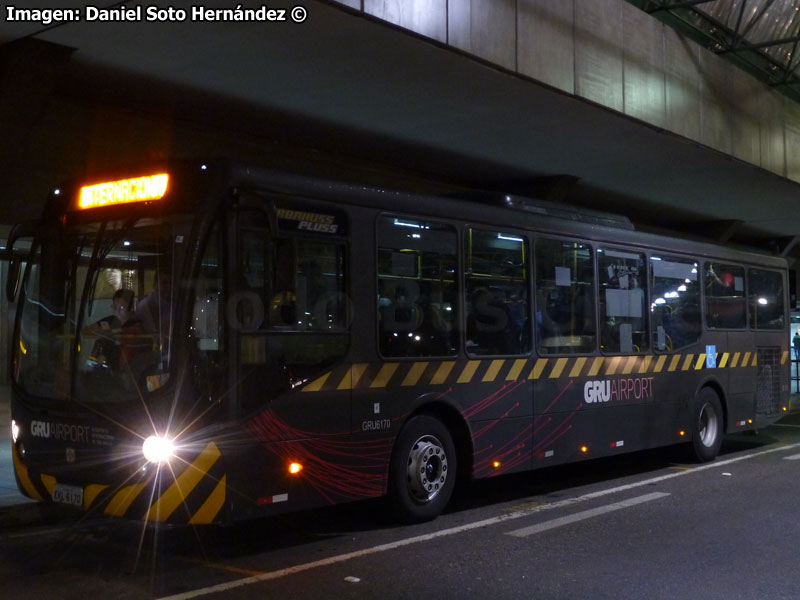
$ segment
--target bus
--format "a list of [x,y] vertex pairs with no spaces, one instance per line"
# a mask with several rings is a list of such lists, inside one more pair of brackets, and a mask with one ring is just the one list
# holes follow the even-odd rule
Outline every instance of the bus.
[[754,430],[779,420],[789,403],[788,267],[782,257],[636,230],[627,218],[510,196],[429,197],[219,161],[167,162],[71,182],[51,191],[40,219],[15,226],[8,247],[30,240],[30,251],[11,264],[6,294],[18,302],[10,357],[13,462],[19,489],[34,500],[69,505],[101,515],[170,524],[218,524],[386,495],[398,518],[415,523],[434,518],[447,506],[457,483],[682,443],[700,462],[715,459],[725,433]]

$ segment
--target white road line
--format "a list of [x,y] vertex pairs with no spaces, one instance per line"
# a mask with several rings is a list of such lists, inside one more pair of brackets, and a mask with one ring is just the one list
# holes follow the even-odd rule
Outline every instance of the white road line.
[[800,454],[797,454],[795,455],[784,457],[784,460],[800,460]]
[[541,505],[463,525],[401,540],[286,568],[228,582],[160,598],[159,600],[187,600],[257,583],[271,580],[321,567],[343,562],[353,559],[380,553],[402,547],[493,525],[527,516],[539,512],[568,506],[628,490],[650,485],[674,478],[728,465],[737,462],[777,452],[783,452],[800,447],[800,443],[782,446],[722,461],[711,462],[688,470],[684,470],[637,482],[591,493],[557,502]]
[[640,496],[626,500],[555,519],[512,531],[506,534],[517,537],[525,537],[536,534],[541,532],[605,514],[668,496],[668,493],[656,492],[646,495]]

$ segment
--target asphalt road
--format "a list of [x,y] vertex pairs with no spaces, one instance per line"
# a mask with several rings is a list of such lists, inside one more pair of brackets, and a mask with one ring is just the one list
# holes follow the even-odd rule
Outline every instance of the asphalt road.
[[800,415],[793,415],[759,434],[727,439],[717,462],[701,465],[681,462],[678,452],[662,450],[479,483],[449,512],[431,523],[402,527],[385,520],[380,502],[369,502],[248,523],[236,527],[196,530],[146,531],[114,521],[60,521],[0,531],[0,586],[2,597],[17,600],[108,598],[312,599],[329,598],[589,599],[798,599],[800,593]]

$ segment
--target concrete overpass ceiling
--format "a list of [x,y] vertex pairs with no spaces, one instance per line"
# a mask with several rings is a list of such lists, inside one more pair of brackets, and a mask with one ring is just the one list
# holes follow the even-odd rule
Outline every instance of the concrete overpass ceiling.
[[797,51],[800,43],[800,2],[796,0],[627,0],[657,18],[683,32],[708,49],[732,61],[742,68],[796,101],[800,101],[800,75],[798,71],[800,56]]
[[[442,181],[442,188],[465,186],[533,194],[631,215],[635,221],[737,242],[763,244],[800,233],[800,212],[794,209],[800,185],[755,166],[576,97],[542,85],[396,27],[322,0],[303,0],[309,14],[305,23],[67,22],[50,27],[0,20],[0,59],[20,51],[30,57],[31,44],[62,50],[42,73],[53,81],[27,126],[23,118],[15,121],[19,141],[28,127],[33,131],[56,102],[111,105],[140,114],[268,143],[299,144],[330,156],[343,155],[368,165],[386,164],[399,171]],[[0,175],[9,190],[20,180],[19,165],[30,165],[41,174],[37,200],[46,193],[45,178],[75,175],[40,144],[18,144],[2,150],[16,168],[0,168]],[[34,205],[3,203],[0,221],[35,215]],[[85,1],[60,2],[58,7],[85,10]],[[28,2],[25,8],[52,8],[52,3]],[[5,66],[15,76],[26,67]],[[26,115],[26,107],[16,106],[13,115]]]

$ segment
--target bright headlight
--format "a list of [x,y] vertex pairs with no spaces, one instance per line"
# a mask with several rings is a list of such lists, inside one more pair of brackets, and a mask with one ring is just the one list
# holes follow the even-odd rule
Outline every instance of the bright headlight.
[[160,463],[168,461],[174,454],[174,446],[173,441],[167,438],[153,435],[147,438],[144,442],[142,448],[144,456],[149,462],[156,463]]

